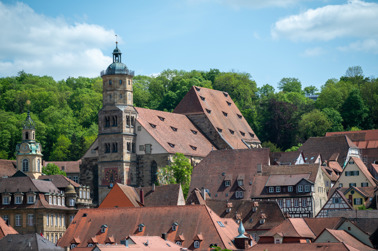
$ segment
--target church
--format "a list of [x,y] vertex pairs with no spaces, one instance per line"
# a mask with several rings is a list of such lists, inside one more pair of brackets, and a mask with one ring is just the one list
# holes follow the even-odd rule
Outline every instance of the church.
[[93,194],[94,202],[101,203],[115,183],[126,184],[132,186],[149,186],[157,181],[157,172],[159,167],[163,167],[170,164],[175,153],[183,153],[191,162],[193,167],[212,151],[222,149],[244,149],[261,147],[261,143],[227,92],[220,91],[194,86],[190,90],[172,113],[136,107],[133,104],[133,83],[134,71],[130,70],[122,61],[122,54],[116,42],[116,47],[113,52],[113,62],[101,74],[103,81],[103,106],[98,115],[98,124],[99,130],[97,139],[83,156],[80,168],[80,183],[91,187]]

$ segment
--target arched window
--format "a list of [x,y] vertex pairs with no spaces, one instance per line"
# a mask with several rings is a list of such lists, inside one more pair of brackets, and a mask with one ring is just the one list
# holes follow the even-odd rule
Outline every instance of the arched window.
[[29,138],[29,133],[27,132],[25,132],[25,139],[28,140]]
[[24,159],[22,164],[23,168],[23,172],[28,172],[29,170],[29,163],[28,159]]
[[40,159],[38,159],[37,162],[37,169],[39,173],[40,171]]
[[157,180],[157,165],[156,161],[152,161],[151,164],[151,184],[154,184]]

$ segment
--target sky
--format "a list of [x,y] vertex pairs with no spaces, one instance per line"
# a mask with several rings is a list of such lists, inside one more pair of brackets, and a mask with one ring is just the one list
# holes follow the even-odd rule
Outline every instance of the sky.
[[319,88],[329,79],[342,77],[350,66],[361,66],[365,77],[378,77],[378,1],[358,0],[180,0],[142,0],[138,1],[120,0],[105,1],[87,0],[44,1],[40,0],[8,1],[0,1],[0,77],[15,76],[22,70],[31,74],[52,76],[56,81],[73,77],[97,77],[112,61],[112,53],[117,38],[119,48],[122,52],[122,62],[137,75],[156,75],[167,69],[208,71],[212,69],[249,73],[259,88],[268,83],[276,88],[279,81],[285,77],[299,78],[303,87],[313,85]]

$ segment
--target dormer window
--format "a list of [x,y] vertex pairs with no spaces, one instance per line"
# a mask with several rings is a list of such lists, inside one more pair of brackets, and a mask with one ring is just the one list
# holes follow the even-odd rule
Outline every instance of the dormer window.
[[276,187],[276,191],[277,193],[281,192],[281,187],[279,186]]
[[10,203],[10,196],[8,195],[3,195],[2,200],[2,204],[5,205],[9,205]]
[[298,192],[303,192],[303,185],[299,185],[298,188]]
[[244,180],[240,179],[236,182],[238,182],[238,186],[243,186],[243,181]]
[[22,196],[21,195],[17,195],[16,197],[15,195],[15,204],[22,204]]
[[175,243],[180,246],[182,246],[182,242],[180,241],[176,241]]
[[269,193],[273,193],[274,191],[274,187],[269,187]]
[[77,245],[75,244],[71,244],[70,247],[71,250],[77,247]]
[[200,97],[202,101],[205,101],[205,97],[201,96]]
[[305,185],[305,192],[310,192],[310,185]]
[[231,102],[227,101],[226,101],[228,106],[231,106]]
[[264,224],[265,223],[265,219],[260,219],[260,224]]
[[242,115],[238,114],[237,115],[239,119],[242,119]]
[[175,144],[171,143],[168,142],[169,146],[173,148],[175,147]]
[[34,204],[34,195],[28,195],[27,198],[27,203],[30,204]]
[[175,221],[172,225],[172,231],[176,231],[177,229],[178,223],[176,222]]
[[226,187],[229,187],[231,183],[231,181],[229,180],[225,180],[224,183]]
[[235,197],[238,198],[243,198],[244,196],[244,195],[243,191],[236,191],[235,193]]
[[200,241],[196,240],[195,242],[194,240],[194,248],[199,248],[200,246]]
[[149,123],[152,128],[156,128],[156,125],[151,123]]
[[210,109],[206,109],[206,112],[210,114],[211,114],[211,110]]
[[106,225],[102,225],[101,227],[101,231],[100,229],[101,233],[105,233],[106,229],[108,226]]
[[218,132],[220,132],[221,134],[222,130],[221,128],[217,128]]
[[139,224],[138,227],[138,231],[141,232],[142,232],[144,227],[146,226],[142,223],[143,224]]
[[195,150],[196,152],[197,148],[198,147],[194,146],[190,145],[190,148],[191,146],[192,150]]
[[228,97],[228,93],[227,92],[223,92],[224,96],[227,97]]
[[241,131],[240,130],[240,134],[243,136],[245,136],[245,133]]
[[223,111],[222,112],[225,117],[229,116],[227,115],[229,114]]
[[200,89],[199,87],[195,87],[195,88],[199,93]]
[[52,202],[52,197],[53,196],[49,195],[49,203],[51,206]]
[[288,186],[288,192],[293,192],[293,186]]
[[164,117],[158,116],[158,118],[162,121],[166,120],[165,119]]
[[196,135],[198,132],[194,130],[191,130],[192,133]]
[[231,134],[234,134],[234,131],[230,129],[229,130]]
[[249,134],[253,139],[255,135],[253,133],[249,133]]
[[171,128],[175,133],[178,129],[172,126],[171,125]]

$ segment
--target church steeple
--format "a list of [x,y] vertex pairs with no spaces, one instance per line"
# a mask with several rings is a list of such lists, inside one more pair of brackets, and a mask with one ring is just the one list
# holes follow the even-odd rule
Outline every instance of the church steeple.
[[116,42],[116,47],[113,51],[113,63],[122,63],[121,60],[121,54],[122,54],[120,50],[118,48],[118,42]]
[[35,141],[35,124],[30,115],[30,111],[28,111],[27,116],[24,122],[23,123],[23,127],[22,140],[25,141]]

